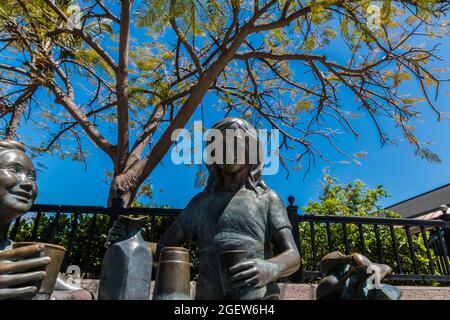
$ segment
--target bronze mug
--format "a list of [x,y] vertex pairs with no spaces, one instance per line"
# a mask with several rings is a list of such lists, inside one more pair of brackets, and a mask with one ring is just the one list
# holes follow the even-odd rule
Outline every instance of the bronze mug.
[[152,300],[190,300],[190,275],[189,252],[187,249],[179,247],[164,247],[160,254],[157,271],[154,290]]
[[[51,258],[51,262],[45,267],[46,274],[46,278],[38,283],[34,284],[38,287],[38,292],[31,300],[49,300],[52,293],[53,293],[58,276],[65,254],[66,250],[64,247],[57,245],[45,243],[39,243],[45,246],[44,250],[37,254],[34,258],[47,256]],[[17,248],[36,244],[40,244],[35,242],[17,242],[13,244],[13,249]]]
[[228,300],[252,300],[265,298],[264,297],[266,290],[266,287],[260,288],[245,288],[237,289],[233,288],[230,274],[229,269],[237,264],[245,261],[249,259],[247,250],[233,250],[229,251],[226,251],[219,253],[219,259],[220,273],[224,298]]
[[230,251],[226,251],[219,253],[219,258],[220,274],[222,285],[222,287],[225,298],[230,299],[237,299],[239,296],[239,291],[233,288],[231,284],[230,275],[229,269],[235,265],[246,260],[247,254],[246,250],[232,250]]

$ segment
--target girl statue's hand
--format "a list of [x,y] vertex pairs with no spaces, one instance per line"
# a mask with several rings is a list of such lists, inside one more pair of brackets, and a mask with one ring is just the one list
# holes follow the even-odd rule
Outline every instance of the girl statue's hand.
[[277,279],[278,275],[278,265],[271,261],[259,259],[252,259],[237,264],[231,267],[229,270],[231,276],[232,286],[235,289],[247,288],[246,289],[260,288]]

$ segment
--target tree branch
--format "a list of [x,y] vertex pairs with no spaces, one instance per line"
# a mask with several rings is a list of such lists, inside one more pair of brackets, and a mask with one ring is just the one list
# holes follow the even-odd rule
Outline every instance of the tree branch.
[[171,20],[170,18],[170,23],[178,38],[186,49],[189,55],[193,61],[199,74],[203,74],[203,69],[201,65],[200,61],[194,50],[194,49],[187,41],[185,36],[179,28],[176,23],[175,19],[173,17]]
[[95,126],[79,108],[71,97],[63,93],[63,91],[53,82],[49,82],[45,85],[54,93],[56,102],[64,106],[69,113],[77,122],[96,145],[102,149],[114,162],[115,156],[115,146],[110,143],[97,129]]
[[[79,123],[75,121],[76,122],[73,122],[68,126],[63,129],[55,135],[47,145],[47,147],[43,150],[45,151],[49,151],[52,146],[62,135],[68,131],[72,131]],[[86,117],[97,114],[112,107],[117,105],[117,102],[113,102],[106,105],[97,109],[89,111],[90,112],[86,113]]]
[[101,0],[96,0],[96,2],[103,10],[108,18],[109,18],[115,22],[120,24],[120,19],[113,14],[106,6]]
[[118,128],[116,157],[117,161],[117,168],[115,168],[118,172],[122,172],[129,154],[129,116],[128,111],[129,107],[128,98],[128,71],[129,49],[130,25],[130,12],[131,4],[129,0],[121,0],[120,28],[119,53],[119,63],[117,71],[116,93],[117,97],[117,114]]
[[[98,53],[111,68],[115,72],[117,72],[117,66],[115,62],[111,56],[89,35],[83,32],[83,30],[77,29],[72,30],[65,28],[59,28],[51,33],[59,33],[63,32],[72,34],[80,37],[94,50]],[[52,0],[44,0],[46,4],[50,6],[58,15],[66,24],[70,20]]]

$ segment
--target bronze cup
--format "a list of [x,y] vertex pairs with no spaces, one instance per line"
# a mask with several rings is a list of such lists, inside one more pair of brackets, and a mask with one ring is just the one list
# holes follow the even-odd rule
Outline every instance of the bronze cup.
[[187,249],[179,247],[165,247],[161,252],[159,259],[155,284],[152,300],[190,300],[190,275],[189,252]]
[[231,251],[226,251],[219,253],[220,273],[223,291],[225,298],[230,299],[239,299],[239,291],[232,288],[230,277],[229,269],[235,265],[246,260],[247,254],[246,250],[233,250]]
[[[48,256],[51,258],[51,262],[45,268],[47,275],[45,279],[35,285],[39,288],[37,295],[31,300],[49,300],[52,293],[53,293],[57,279],[65,254],[66,250],[64,247],[52,244],[42,243],[45,247],[35,258],[39,257]],[[18,242],[13,244],[13,248],[17,248],[37,244],[36,242]]]

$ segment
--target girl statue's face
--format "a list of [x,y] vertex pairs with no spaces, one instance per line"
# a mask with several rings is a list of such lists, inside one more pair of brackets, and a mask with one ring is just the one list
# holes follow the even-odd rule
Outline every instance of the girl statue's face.
[[229,174],[235,174],[248,167],[250,163],[249,160],[249,149],[246,143],[245,137],[239,136],[235,138],[233,143],[226,144],[228,140],[224,139],[223,152],[223,163],[218,163],[217,165],[219,169]]
[[246,164],[218,164],[219,169],[231,175],[239,172],[249,166]]
[[38,192],[36,181],[36,172],[33,164],[29,157],[22,151],[18,150],[10,150],[0,153],[0,222],[9,222],[29,210],[33,204]]

